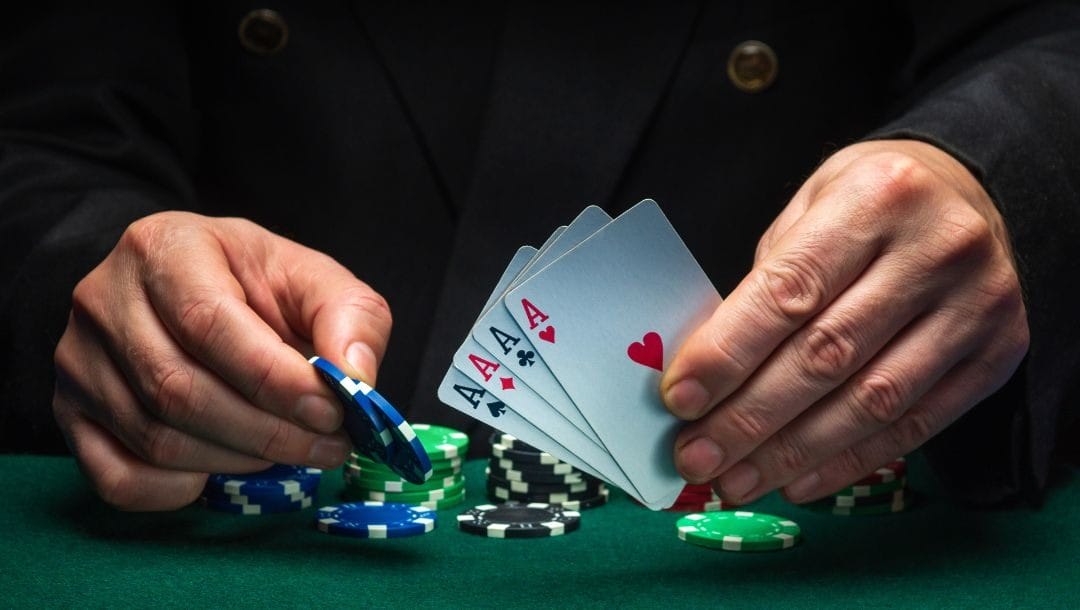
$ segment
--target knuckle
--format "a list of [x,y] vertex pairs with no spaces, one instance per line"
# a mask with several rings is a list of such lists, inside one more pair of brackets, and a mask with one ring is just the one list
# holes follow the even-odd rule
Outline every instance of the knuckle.
[[168,226],[171,222],[172,212],[163,212],[141,218],[131,223],[122,234],[118,244],[119,248],[133,252],[140,258],[149,258],[155,251],[158,245],[167,234]]
[[998,270],[979,282],[977,289],[986,299],[989,312],[994,316],[1006,319],[1014,319],[1018,313],[1025,314],[1025,307],[1022,292],[1017,275],[1010,267]]
[[936,226],[935,234],[939,244],[939,252],[945,264],[962,264],[972,260],[984,260],[991,255],[996,239],[989,223],[984,217],[970,208],[964,209],[951,209],[942,214]]
[[838,469],[843,475],[845,479],[850,479],[856,477],[861,477],[871,472],[872,469],[864,457],[853,447],[849,446],[836,455],[835,459]]
[[881,211],[912,205],[919,201],[929,183],[932,172],[922,161],[908,154],[891,151],[876,153],[868,156],[868,180],[872,186],[869,190],[868,205]]
[[269,391],[271,385],[270,380],[274,378],[275,372],[279,368],[279,360],[276,352],[268,351],[264,352],[266,358],[260,358],[258,363],[254,363],[249,367],[253,371],[258,371],[258,374],[252,377],[253,384],[245,393],[248,399],[255,403],[259,403],[264,390]]
[[800,473],[806,470],[810,464],[809,456],[805,444],[794,435],[789,433],[780,433],[775,438],[775,445],[773,449],[773,458],[777,466],[785,473]]
[[268,430],[263,435],[265,439],[258,451],[258,457],[271,461],[276,461],[294,453],[292,446],[294,443],[296,428],[287,422],[277,418],[268,418]]
[[179,331],[182,343],[197,350],[205,351],[212,350],[215,343],[222,334],[230,306],[228,301],[219,294],[204,290],[193,290],[180,302],[179,321]]
[[878,427],[890,425],[903,415],[905,404],[904,398],[905,392],[902,384],[897,377],[890,373],[883,371],[876,371],[865,376],[856,383],[853,389],[855,407],[864,417],[869,417],[871,423]]
[[120,510],[128,510],[134,508],[139,502],[139,483],[135,480],[133,471],[118,465],[105,469],[91,478],[91,482],[97,494],[106,503]]
[[725,437],[729,430],[733,430],[746,441],[754,444],[758,444],[769,436],[771,428],[768,422],[758,414],[740,409],[730,409],[720,431]]
[[935,434],[937,428],[931,408],[921,410],[912,410],[898,420],[891,428],[891,433],[895,446],[909,450],[919,446]]
[[151,465],[167,467],[180,463],[188,450],[188,444],[184,436],[176,430],[160,423],[152,422],[146,425],[142,435],[144,457]]
[[392,325],[392,316],[390,306],[384,297],[365,285],[358,285],[347,289],[343,295],[346,301],[369,317],[388,328]]
[[859,344],[850,324],[839,319],[834,318],[820,321],[812,327],[805,337],[803,348],[798,352],[802,354],[802,369],[812,377],[825,382],[837,383],[846,378],[851,370],[857,365],[860,358]]
[[191,371],[176,359],[158,359],[150,367],[150,397],[148,407],[164,421],[180,424],[190,419],[193,413],[194,379]]
[[800,321],[820,309],[826,297],[827,287],[821,267],[813,255],[804,252],[792,254],[769,262],[759,268],[758,279],[761,294],[767,302],[764,304],[784,319],[790,321]]
[[725,334],[715,331],[710,333],[708,344],[710,351],[711,368],[719,373],[727,372],[736,377],[741,378],[750,371],[743,356],[738,353]]

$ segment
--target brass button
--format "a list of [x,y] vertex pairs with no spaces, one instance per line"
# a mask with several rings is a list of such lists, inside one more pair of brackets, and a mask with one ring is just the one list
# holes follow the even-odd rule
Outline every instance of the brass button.
[[270,9],[257,9],[248,13],[241,21],[238,30],[238,34],[241,45],[247,50],[259,55],[267,56],[275,54],[285,47],[288,39],[288,26],[280,14]]
[[737,88],[745,92],[754,93],[762,91],[771,85],[775,79],[778,71],[778,60],[776,55],[770,47],[761,41],[749,40],[736,45],[727,62],[727,72],[730,79]]

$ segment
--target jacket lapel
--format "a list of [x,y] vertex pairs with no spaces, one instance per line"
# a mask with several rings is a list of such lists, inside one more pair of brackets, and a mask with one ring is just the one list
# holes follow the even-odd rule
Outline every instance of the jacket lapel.
[[556,13],[547,3],[521,3],[509,8],[493,73],[489,105],[476,156],[467,203],[461,216],[442,294],[434,311],[435,323],[419,374],[413,404],[413,416],[422,420],[435,415],[468,431],[476,420],[448,415],[435,397],[437,387],[451,361],[452,354],[465,335],[511,254],[523,243],[540,244],[557,225],[570,221],[586,204],[598,204],[615,213],[635,202],[610,201],[678,66],[699,12],[696,3],[657,2],[625,11],[602,3],[582,3]]

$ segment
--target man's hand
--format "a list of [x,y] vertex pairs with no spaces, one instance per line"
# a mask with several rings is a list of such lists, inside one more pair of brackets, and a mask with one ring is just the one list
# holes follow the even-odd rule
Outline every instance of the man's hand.
[[685,342],[664,376],[661,391],[671,412],[690,421],[676,441],[675,458],[678,469],[691,482],[712,481],[725,501],[744,504],[779,486],[792,502],[808,501],[833,492],[925,442],[1006,382],[1027,350],[1029,335],[1026,313],[1003,220],[977,180],[955,159],[929,144],[912,141],[881,141],[856,144],[835,154],[812,175],[759,241],[754,268],[707,321]]
[[105,501],[125,510],[168,510],[190,503],[201,491],[208,472],[253,472],[277,462],[329,468],[341,465],[351,445],[339,430],[343,415],[333,395],[304,358],[313,351],[344,365],[347,373],[373,383],[390,333],[391,317],[385,300],[332,259],[243,220],[214,218],[168,211],[131,224],[109,256],[75,287],[69,324],[55,352],[58,380],[53,403],[54,414],[82,469]]

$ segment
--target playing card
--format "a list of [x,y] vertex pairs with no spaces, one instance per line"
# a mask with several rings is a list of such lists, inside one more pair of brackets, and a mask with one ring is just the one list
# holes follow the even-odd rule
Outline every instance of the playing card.
[[[518,275],[537,254],[538,250],[530,246],[523,246],[518,249],[505,269],[499,279],[497,285],[509,284]],[[502,294],[493,292],[489,297],[483,308],[485,311],[491,308]],[[562,230],[557,230],[555,234],[561,234]]]
[[[472,334],[473,338],[511,371],[528,385],[557,411],[594,442],[602,444],[598,436],[537,353],[529,339],[518,327],[504,307],[491,307],[483,314],[473,327]],[[501,294],[510,289],[568,251],[611,220],[603,210],[595,206],[588,206],[547,249],[539,252],[511,283],[497,285],[494,294]]]
[[659,392],[659,377],[676,349],[720,304],[720,296],[654,201],[644,200],[507,293],[502,303],[518,326],[529,336],[534,347],[646,503],[653,507],[670,506],[685,484],[673,465],[673,440],[681,423],[664,408]]
[[[584,434],[570,421],[518,378],[472,337],[468,336],[454,355],[453,366],[468,376],[475,384],[507,404],[513,405],[513,410],[524,419],[558,440],[559,444],[584,463],[588,464],[598,476],[636,496],[636,490],[602,445]],[[521,267],[530,248],[522,247],[515,255],[492,292],[489,303],[503,293],[515,271]],[[573,408],[573,413],[580,419],[580,414]],[[511,329],[518,330],[511,320]]]
[[[537,448],[541,448],[558,459],[568,463],[580,470],[619,487],[619,479],[610,480],[601,472],[566,448],[560,440],[556,440],[557,432],[551,433],[536,426],[516,412],[512,406],[474,381],[468,375],[452,366],[445,376],[438,390],[438,398],[445,404],[497,429],[508,433]],[[603,453],[611,462],[610,467],[619,472],[610,457]]]

